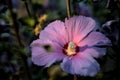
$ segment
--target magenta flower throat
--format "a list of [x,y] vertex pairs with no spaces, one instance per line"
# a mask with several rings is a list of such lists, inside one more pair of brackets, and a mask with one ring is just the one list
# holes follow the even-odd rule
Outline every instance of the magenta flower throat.
[[33,41],[31,45],[32,56],[32,60],[34,64],[41,66],[49,67],[50,66],[54,63],[62,60],[61,65],[62,70],[66,72],[71,74],[75,74],[83,76],[95,76],[98,72],[100,69],[98,62],[94,59],[105,55],[106,53],[106,48],[111,45],[111,43],[109,39],[102,34],[103,33],[93,31],[96,26],[96,25],[95,21],[91,18],[89,17],[79,16],[75,16],[69,19],[65,19],[65,22],[63,22],[59,20],[57,20],[49,24],[48,25],[44,30],[42,30],[39,36],[39,39]]

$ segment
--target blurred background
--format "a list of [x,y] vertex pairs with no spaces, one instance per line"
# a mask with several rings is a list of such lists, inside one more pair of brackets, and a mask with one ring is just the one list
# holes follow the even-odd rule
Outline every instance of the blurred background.
[[[53,65],[49,68],[46,68],[35,65],[32,63],[31,58],[30,43],[34,40],[38,38],[40,31],[45,28],[47,24],[57,19],[61,20],[65,21],[64,20],[67,16],[66,5],[66,1],[64,0],[0,0],[0,80],[73,80],[73,75],[68,74],[62,71],[60,67],[57,63]],[[120,0],[70,0],[71,7],[71,15],[82,15],[91,17],[95,19],[97,23],[97,26],[96,31],[99,31],[106,35],[112,42],[112,47],[108,48],[107,53],[107,55],[102,58],[98,59],[96,59],[99,63],[101,67],[101,71],[94,77],[89,77],[77,76],[79,80],[120,80],[120,51],[119,40],[119,36],[120,24],[119,26],[120,20]]]

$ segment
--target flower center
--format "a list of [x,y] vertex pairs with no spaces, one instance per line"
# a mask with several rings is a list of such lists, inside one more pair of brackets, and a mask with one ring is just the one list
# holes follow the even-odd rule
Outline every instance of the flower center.
[[75,55],[77,50],[77,46],[72,42],[69,42],[67,48],[68,49],[65,49],[66,54],[69,56]]

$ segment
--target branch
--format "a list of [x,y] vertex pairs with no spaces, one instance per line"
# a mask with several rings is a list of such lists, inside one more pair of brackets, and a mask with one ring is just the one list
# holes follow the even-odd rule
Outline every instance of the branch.
[[69,19],[71,16],[70,4],[70,0],[66,0],[66,1],[67,13]]

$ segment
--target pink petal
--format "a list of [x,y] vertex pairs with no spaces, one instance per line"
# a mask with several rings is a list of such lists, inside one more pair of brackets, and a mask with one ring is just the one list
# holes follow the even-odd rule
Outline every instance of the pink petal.
[[64,43],[65,45],[68,41],[68,39],[65,26],[64,27],[64,23],[58,20],[55,21],[51,23],[42,31],[41,32],[39,37],[41,38],[39,39],[45,40],[49,39],[53,41],[53,42],[57,42],[58,43],[62,46],[64,46]]
[[34,49],[38,50],[40,49],[39,48],[41,48],[42,46],[42,51],[44,49],[43,46],[48,45],[50,45],[53,49],[53,51],[58,52],[62,52],[63,48],[63,46],[62,48],[59,44],[48,39],[46,40],[36,39],[38,40],[34,40],[31,44],[31,46],[30,44],[31,48],[36,47],[34,46],[38,47],[38,49],[37,48]]
[[88,35],[88,33],[89,33],[94,29],[96,24],[94,20],[92,18],[83,16],[75,16],[67,20],[66,18],[65,22],[65,26],[67,27],[68,32],[69,40],[73,40],[76,44],[77,43],[83,39],[84,37]]
[[[32,58],[33,63],[41,66],[45,66],[48,67],[54,63],[54,62],[59,61],[63,59],[65,55],[62,53],[62,48],[57,44],[50,42],[52,41],[46,40],[48,41],[43,41],[39,39],[32,42],[34,43],[31,44]],[[50,45],[53,49],[53,51],[49,52],[48,52],[42,47],[45,45]]]
[[84,55],[80,54],[82,55],[78,54],[80,55],[76,55],[72,57],[68,57],[64,58],[63,63],[62,61],[61,66],[63,70],[63,71],[67,72],[71,74],[75,74],[83,76],[94,76],[98,73],[99,69],[99,65],[96,61],[96,59],[95,61],[92,57]]
[[91,32],[87,37],[86,36],[84,40],[83,38],[83,40],[79,42],[78,46],[82,47],[85,46],[98,46],[96,45],[101,46],[107,46],[111,45],[111,41],[101,33],[97,32]]
[[[63,57],[61,57],[61,55],[58,56],[57,54],[59,54],[57,53],[49,53],[43,52],[45,53],[38,53],[40,54],[36,56],[32,56],[32,60],[34,64],[47,67],[51,66],[52,64],[58,61],[61,61]],[[34,54],[35,54],[35,53],[34,52]],[[62,53],[59,53],[60,54]]]
[[91,56],[96,58],[104,56],[106,53],[106,48],[93,47],[88,47],[84,49],[83,50],[81,46],[80,50],[80,54],[87,55]]

